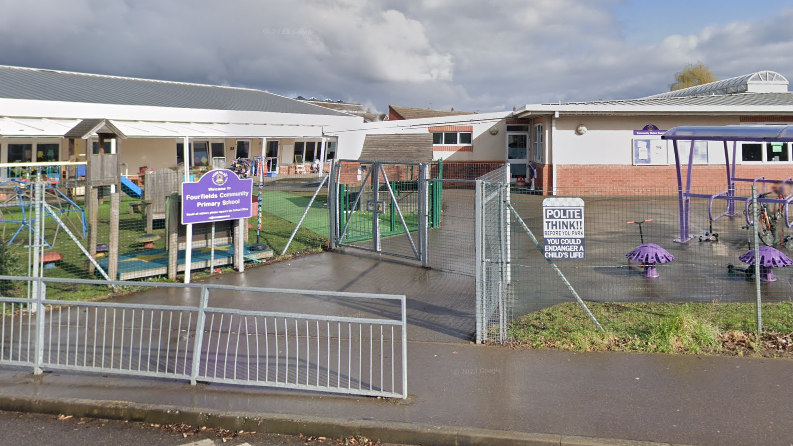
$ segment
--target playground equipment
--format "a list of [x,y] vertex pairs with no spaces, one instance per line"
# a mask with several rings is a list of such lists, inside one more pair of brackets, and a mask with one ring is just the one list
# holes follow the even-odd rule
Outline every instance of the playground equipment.
[[[738,183],[750,183],[757,196],[757,203],[761,205],[774,203],[783,206],[784,225],[789,228],[793,226],[789,213],[789,206],[793,200],[793,178],[782,179],[768,179],[763,176],[756,178],[742,178],[736,176],[737,142],[781,143],[793,141],[793,126],[751,125],[733,125],[729,126],[690,126],[676,127],[666,132],[661,138],[673,141],[678,187],[679,209],[679,237],[674,241],[686,244],[692,237],[690,231],[690,198],[701,198],[709,200],[708,213],[711,222],[726,216],[737,216],[735,203],[745,205],[746,222],[750,227],[754,224],[749,208],[754,197],[738,196],[736,188]],[[697,141],[714,141],[723,142],[726,176],[726,189],[716,194],[691,193],[692,177],[694,166],[694,148]],[[688,158],[685,183],[682,176],[682,165],[678,145],[678,141],[689,141],[691,145]],[[774,198],[767,196],[766,187],[770,184],[778,184],[782,186],[782,194]],[[716,200],[727,201],[726,212],[714,216],[713,205]],[[729,142],[733,142],[731,152]],[[783,191],[787,185],[788,192]]]
[[[785,267],[793,265],[793,260],[780,251],[772,247],[766,246],[759,246],[760,281],[765,282],[775,282],[777,280],[773,272],[773,267]],[[743,273],[749,278],[752,278],[754,274],[754,268],[750,267],[746,268],[739,268],[732,265],[728,265],[728,272],[732,273],[736,272]],[[739,260],[744,263],[751,266],[755,266],[755,250],[753,249],[740,256]]]
[[[6,199],[0,202],[0,224],[19,225],[9,240],[9,244],[14,242],[17,237],[23,230],[31,228],[35,223],[35,216],[30,209],[34,199],[32,183],[26,180],[11,179],[0,183],[0,192],[5,192]],[[82,238],[86,237],[88,229],[85,211],[59,189],[57,185],[47,181],[44,185],[44,199],[58,215],[62,215],[64,220],[72,224],[73,228],[82,233]],[[49,247],[53,245],[57,236],[57,231],[50,243],[42,237],[42,241]],[[69,218],[72,214],[76,214],[79,222],[75,225]],[[43,218],[51,218],[45,214]],[[6,231],[4,225],[2,233]]]
[[665,264],[674,260],[674,256],[658,245],[650,243],[644,244],[642,226],[645,223],[652,222],[652,218],[641,221],[630,221],[626,223],[638,225],[641,245],[625,255],[627,259],[641,263],[643,270],[643,276],[649,278],[655,278],[659,277],[656,267],[657,264]]

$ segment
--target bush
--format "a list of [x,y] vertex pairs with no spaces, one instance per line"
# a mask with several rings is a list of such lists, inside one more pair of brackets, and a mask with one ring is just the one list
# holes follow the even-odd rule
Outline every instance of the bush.
[[[0,239],[0,275],[4,275],[9,276],[14,275],[18,275],[20,271],[17,254],[5,241]],[[5,294],[15,289],[19,282],[15,282],[6,280],[0,280],[0,293]]]

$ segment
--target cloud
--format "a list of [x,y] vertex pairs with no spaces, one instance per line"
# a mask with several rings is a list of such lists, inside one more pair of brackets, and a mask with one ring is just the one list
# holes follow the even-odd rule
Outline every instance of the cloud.
[[[541,101],[607,99],[645,96],[666,90],[674,72],[691,62],[701,61],[711,66],[718,77],[727,77],[770,68],[793,76],[793,61],[786,57],[793,49],[792,9],[767,19],[704,26],[685,35],[671,35],[651,44],[632,42],[613,13],[617,0],[371,0],[267,0],[189,0],[73,0],[68,3],[54,0],[0,1],[0,63],[6,64],[259,88],[283,94],[338,98],[372,104],[381,111],[391,104],[483,111],[501,110]],[[663,26],[645,17],[649,26]]]

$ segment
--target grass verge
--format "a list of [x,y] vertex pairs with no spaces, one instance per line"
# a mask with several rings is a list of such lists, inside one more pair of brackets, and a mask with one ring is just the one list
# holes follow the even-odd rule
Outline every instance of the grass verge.
[[755,334],[756,306],[749,303],[714,303],[588,303],[591,311],[604,327],[605,331],[599,331],[576,303],[561,304],[527,315],[511,324],[509,330],[512,345],[531,348],[576,351],[608,351],[740,355],[793,358],[793,302],[763,303],[764,333],[758,340]]

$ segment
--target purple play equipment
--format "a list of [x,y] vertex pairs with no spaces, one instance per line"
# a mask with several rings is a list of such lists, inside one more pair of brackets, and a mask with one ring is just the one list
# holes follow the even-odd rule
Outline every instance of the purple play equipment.
[[655,244],[649,243],[640,245],[625,256],[630,260],[640,262],[644,268],[643,277],[654,278],[660,277],[656,268],[656,264],[665,264],[674,260],[674,256],[661,247]]
[[643,276],[649,278],[655,278],[659,277],[655,264],[665,264],[674,260],[674,256],[658,245],[650,243],[644,244],[643,237],[642,224],[652,222],[652,218],[641,221],[630,221],[626,224],[636,224],[639,228],[641,245],[625,255],[631,261],[640,262],[644,268],[643,272]]
[[[672,128],[661,137],[673,142],[678,186],[679,208],[679,222],[680,236],[674,241],[686,244],[692,237],[690,233],[690,198],[709,198],[709,219],[714,221],[726,216],[738,215],[735,210],[735,202],[741,202],[745,204],[747,224],[752,225],[751,213],[748,212],[752,197],[736,196],[736,183],[741,182],[752,183],[755,187],[758,195],[757,202],[784,204],[785,225],[789,228],[793,227],[788,211],[793,200],[793,193],[784,193],[782,197],[766,198],[766,185],[776,183],[793,190],[793,177],[785,180],[768,179],[761,177],[753,179],[736,177],[737,142],[758,142],[762,143],[793,142],[793,126],[761,125],[732,125],[728,126],[684,126]],[[716,194],[699,194],[691,192],[693,163],[696,141],[722,141],[724,149],[726,174],[726,190]],[[690,141],[691,145],[687,166],[687,177],[684,185],[682,176],[681,163],[678,147],[678,141]],[[719,215],[713,216],[713,204],[715,200],[727,200],[727,210]],[[732,157],[730,157],[729,142],[732,142]]]
[[[778,280],[773,273],[773,267],[785,267],[793,265],[793,260],[780,251],[774,248],[766,246],[759,246],[760,270],[760,280],[764,282],[774,282]],[[755,251],[751,250],[739,257],[740,261],[749,265],[755,265]]]

